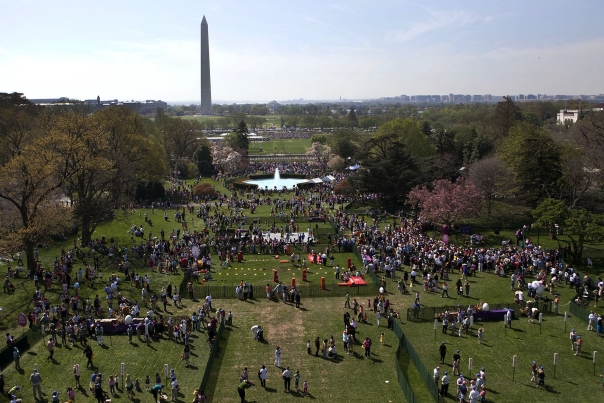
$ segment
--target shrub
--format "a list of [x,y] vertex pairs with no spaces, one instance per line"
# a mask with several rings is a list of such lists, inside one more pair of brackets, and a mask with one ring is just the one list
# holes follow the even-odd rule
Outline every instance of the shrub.
[[201,199],[209,200],[218,198],[219,194],[211,184],[207,183],[202,183],[200,184],[195,186],[194,191],[193,191],[195,195]]

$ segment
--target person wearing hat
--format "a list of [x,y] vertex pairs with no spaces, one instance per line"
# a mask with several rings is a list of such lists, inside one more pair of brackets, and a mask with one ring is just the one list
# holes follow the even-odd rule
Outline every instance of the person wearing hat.
[[537,383],[537,371],[538,367],[536,363],[537,362],[533,360],[531,366],[531,374],[532,372],[531,382]]
[[250,386],[250,385],[249,381],[245,380],[238,385],[237,390],[239,395],[241,399],[241,403],[245,403],[245,389]]
[[437,386],[438,386],[438,382],[440,377],[439,374],[440,366],[437,366],[434,370],[433,375],[434,381]]
[[478,373],[474,376],[476,376],[476,380],[475,384],[477,388],[484,389],[484,385],[483,380],[480,375],[480,373]]
[[59,392],[55,390],[52,395],[51,399],[51,403],[60,403],[59,398]]
[[581,336],[577,336],[576,344],[577,348],[576,353],[573,355],[578,356],[582,356],[582,348],[583,340]]
[[476,386],[472,386],[469,395],[468,395],[470,403],[478,403],[478,399],[480,398],[480,394],[478,391]]
[[441,380],[441,386],[440,395],[447,398],[449,385],[450,381],[450,378],[447,371],[446,372],[445,370],[444,375]]
[[569,338],[571,342],[571,350],[575,351],[575,346],[577,339],[577,335],[575,329],[572,329],[570,333]]
[[164,385],[159,383],[157,383],[151,388],[151,392],[154,398],[154,402],[157,403],[158,399],[164,387]]
[[[465,379],[463,375],[461,374],[460,374],[458,379],[456,382],[457,389],[456,396],[459,396],[461,391],[461,387],[464,383],[465,385]],[[467,388],[466,389],[467,391]]]
[[36,394],[38,395],[41,400],[42,398],[42,390],[41,388],[42,378],[37,369],[34,369],[33,373],[30,376],[30,383],[32,386],[34,399],[37,399]]
[[461,357],[459,353],[459,350],[456,350],[456,352],[453,356],[453,375],[460,374],[460,363]]
[[468,383],[464,380],[458,388],[459,396],[459,398],[461,402],[465,402],[466,400],[466,396],[468,392],[468,389],[466,385]]
[[545,375],[544,371],[544,367],[542,366],[540,366],[537,372],[537,377],[538,379],[537,386],[535,387],[539,388],[541,386],[545,387],[544,382]]
[[179,386],[177,378],[174,376],[172,376],[171,379],[171,399],[173,402],[177,400],[178,396],[178,392]]

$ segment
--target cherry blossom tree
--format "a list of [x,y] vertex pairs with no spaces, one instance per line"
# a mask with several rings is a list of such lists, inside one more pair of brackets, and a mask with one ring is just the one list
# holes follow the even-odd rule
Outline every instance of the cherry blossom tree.
[[318,142],[313,142],[311,147],[307,149],[306,155],[310,157],[308,164],[312,166],[318,167],[322,169],[326,169],[331,153],[331,148]]
[[407,204],[416,205],[422,210],[422,216],[436,223],[442,223],[449,226],[461,219],[477,216],[480,212],[483,195],[475,185],[460,177],[457,181],[453,182],[443,179],[435,181],[433,189],[429,190],[426,186],[416,187],[411,190],[408,196]]
[[223,173],[230,172],[236,170],[241,160],[241,154],[237,152],[232,148],[226,145],[219,143],[213,145],[211,150],[212,158],[214,164],[218,165],[220,169]]

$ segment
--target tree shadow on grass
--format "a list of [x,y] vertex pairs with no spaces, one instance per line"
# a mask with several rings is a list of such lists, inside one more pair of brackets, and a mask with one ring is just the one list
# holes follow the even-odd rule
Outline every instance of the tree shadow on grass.
[[224,358],[224,351],[226,351],[228,344],[230,332],[224,332],[218,346],[219,348],[216,354],[212,367],[212,372],[209,378],[205,391],[209,401],[213,401],[214,394],[216,389],[218,378],[220,371]]

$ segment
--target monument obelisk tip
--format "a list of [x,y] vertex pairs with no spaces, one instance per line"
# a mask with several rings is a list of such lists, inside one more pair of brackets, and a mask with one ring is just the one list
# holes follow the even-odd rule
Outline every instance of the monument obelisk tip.
[[202,115],[212,115],[211,86],[210,69],[209,48],[208,25],[204,14],[201,24],[201,36],[200,40],[201,44],[201,75],[201,96],[200,111]]

